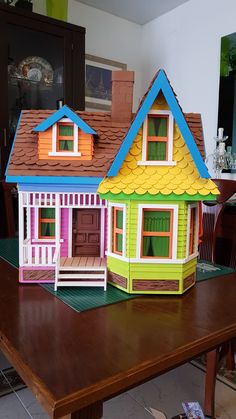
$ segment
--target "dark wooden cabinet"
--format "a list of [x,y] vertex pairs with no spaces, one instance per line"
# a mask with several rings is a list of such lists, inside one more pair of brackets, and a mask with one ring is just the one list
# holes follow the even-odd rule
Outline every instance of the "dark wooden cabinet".
[[8,6],[0,5],[0,85],[1,89],[0,110],[0,216],[0,236],[12,235],[13,228],[9,235],[10,220],[6,203],[12,199],[4,195],[9,194],[9,188],[4,183],[4,176],[19,116],[22,109],[56,109],[60,103],[64,103],[75,109],[83,110],[85,102],[84,86],[85,82],[85,28],[69,24],[34,13]]

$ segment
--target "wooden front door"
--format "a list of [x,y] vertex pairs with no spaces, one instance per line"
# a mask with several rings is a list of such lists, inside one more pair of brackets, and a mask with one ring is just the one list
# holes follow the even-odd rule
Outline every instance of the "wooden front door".
[[72,252],[72,256],[100,256],[100,209],[73,209],[73,217]]

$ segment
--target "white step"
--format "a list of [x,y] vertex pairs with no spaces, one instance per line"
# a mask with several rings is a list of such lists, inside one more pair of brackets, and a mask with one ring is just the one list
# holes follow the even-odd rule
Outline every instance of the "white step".
[[90,267],[92,266],[61,266],[59,270],[62,271],[105,271],[106,267],[105,264],[104,266],[94,267],[96,266]]
[[80,286],[87,287],[95,287],[95,286],[99,287],[99,286],[104,288],[105,291],[106,289],[106,283],[105,285],[104,281],[90,281],[92,282],[84,281],[78,281],[80,282],[74,281],[58,281],[57,286],[58,287],[62,286],[67,287],[71,287],[75,286],[80,287]]
[[75,273],[73,274],[60,274],[59,272],[58,279],[60,282],[60,279],[81,279],[79,278],[88,279],[103,279],[105,278],[105,274],[93,274],[95,273],[86,274],[88,273],[84,274]]

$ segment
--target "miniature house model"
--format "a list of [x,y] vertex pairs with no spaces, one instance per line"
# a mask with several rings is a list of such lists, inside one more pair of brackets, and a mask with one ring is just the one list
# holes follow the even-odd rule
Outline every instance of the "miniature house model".
[[183,114],[164,71],[160,69],[143,98],[136,114],[132,116],[132,104],[133,72],[114,72],[112,90],[112,112],[74,112],[66,106],[56,111],[34,110],[22,111],[7,171],[7,181],[18,183],[19,197],[19,238],[20,282],[55,282],[55,289],[59,286],[81,285],[106,287],[106,281],[129,293],[152,293],[181,294],[194,284],[198,250],[199,201],[213,199],[218,190],[210,178],[202,158],[203,146],[201,119],[199,114]]

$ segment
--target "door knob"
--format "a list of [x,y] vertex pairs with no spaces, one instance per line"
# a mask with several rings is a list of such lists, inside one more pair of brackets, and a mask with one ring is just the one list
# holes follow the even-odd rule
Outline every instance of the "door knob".
[[76,229],[73,229],[73,232],[74,234],[78,232],[77,231]]

